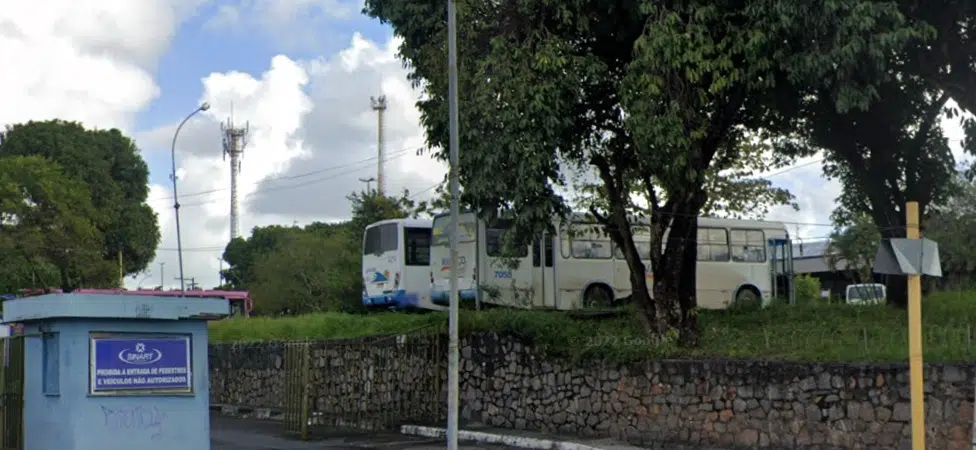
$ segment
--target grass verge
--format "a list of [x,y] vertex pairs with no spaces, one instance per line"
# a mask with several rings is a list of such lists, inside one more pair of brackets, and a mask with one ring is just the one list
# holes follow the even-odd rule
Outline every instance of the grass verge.
[[[604,359],[617,362],[635,361],[650,358],[721,358],[856,362],[905,362],[908,356],[907,312],[884,306],[853,306],[833,304],[809,304],[796,306],[780,305],[757,311],[702,311],[700,316],[703,334],[700,348],[690,350],[650,343],[634,313],[611,319],[582,319],[560,312],[501,310],[461,311],[460,333],[491,332],[516,335],[529,340],[547,354],[579,360]],[[362,316],[345,314],[325,313],[297,317],[234,319],[211,323],[211,340],[216,343],[335,339],[410,333],[436,333],[446,331],[447,313],[410,314],[382,313]],[[976,362],[976,292],[948,292],[930,295],[923,300],[923,330],[925,362]]]

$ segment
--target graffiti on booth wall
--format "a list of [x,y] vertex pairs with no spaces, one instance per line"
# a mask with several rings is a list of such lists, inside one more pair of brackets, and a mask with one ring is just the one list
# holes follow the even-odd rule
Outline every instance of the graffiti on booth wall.
[[153,308],[151,304],[141,304],[136,307],[136,316],[140,318],[149,318],[153,312]]
[[162,434],[167,417],[167,413],[154,406],[133,406],[111,407],[100,405],[104,418],[104,426],[112,430],[145,432],[150,433],[150,439],[158,439]]

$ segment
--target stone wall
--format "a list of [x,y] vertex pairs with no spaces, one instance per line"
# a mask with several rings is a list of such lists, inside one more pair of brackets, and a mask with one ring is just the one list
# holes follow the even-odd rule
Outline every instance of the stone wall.
[[[910,404],[908,400],[908,371],[906,365],[858,365],[731,361],[651,361],[630,365],[582,364],[548,360],[512,338],[483,334],[462,340],[461,420],[503,427],[616,438],[647,447],[670,442],[683,444],[781,448],[903,448],[910,443]],[[444,371],[442,339],[412,340],[392,349],[365,351],[363,345],[345,347],[317,342],[323,352],[311,370],[319,387],[313,396],[322,408],[356,392],[378,392],[374,381],[372,391],[364,385],[379,363],[386,374],[403,370],[407,379],[385,376],[376,404],[444,401],[444,389],[430,389],[431,384],[444,381],[428,371]],[[212,403],[282,407],[284,348],[280,345],[211,347]],[[973,384],[976,366],[934,366],[926,368],[926,414],[929,449],[970,449],[973,418]],[[329,360],[341,361],[343,377],[329,367]],[[410,377],[426,380],[424,388],[414,387]],[[333,409],[333,415],[349,415],[350,409]],[[419,370],[426,374],[415,377],[410,370]],[[349,352],[346,359],[334,352]]]
[[[279,344],[211,345],[209,356],[212,404],[284,409],[290,404],[299,405],[301,401],[301,386],[308,386],[308,397],[315,424],[350,425],[363,428],[387,428],[402,422],[439,422],[445,411],[446,343],[440,336],[425,336]],[[285,370],[293,367],[299,370]]]

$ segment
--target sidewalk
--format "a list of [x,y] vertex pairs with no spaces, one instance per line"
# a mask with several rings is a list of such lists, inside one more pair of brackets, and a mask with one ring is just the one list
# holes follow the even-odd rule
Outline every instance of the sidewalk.
[[[318,436],[314,440],[305,442],[281,436],[281,412],[265,408],[240,408],[222,405],[213,405],[211,414],[212,434],[214,441],[213,450],[297,450],[314,449],[355,450],[371,449],[378,450],[443,450],[445,443],[446,428],[414,425],[403,425],[399,431],[365,433],[351,430],[331,430]],[[645,448],[629,445],[606,438],[588,438],[491,427],[477,424],[470,424],[462,427],[458,434],[459,450],[492,450],[515,449],[544,450],[646,450]],[[678,450],[688,447],[679,445],[663,444],[654,448]],[[701,449],[695,450],[725,450],[721,449]]]
[[[308,441],[303,441],[283,434],[280,421],[233,417],[211,412],[211,450],[443,450],[445,445],[443,437],[437,438],[404,435],[395,431],[389,432],[364,432],[333,430],[326,434],[318,434]],[[507,446],[482,443],[460,442],[458,450],[508,450],[517,448]]]

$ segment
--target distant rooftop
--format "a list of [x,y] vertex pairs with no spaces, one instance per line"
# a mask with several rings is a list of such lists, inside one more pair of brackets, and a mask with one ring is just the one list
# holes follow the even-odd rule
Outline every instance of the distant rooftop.
[[801,242],[799,239],[793,239],[792,244],[793,258],[796,259],[801,258],[822,257],[825,253],[830,241],[826,239],[813,240]]

